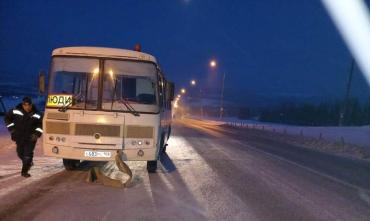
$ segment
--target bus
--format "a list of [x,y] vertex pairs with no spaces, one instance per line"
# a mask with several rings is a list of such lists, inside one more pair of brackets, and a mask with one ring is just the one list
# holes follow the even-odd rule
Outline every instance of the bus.
[[[174,97],[174,84],[166,79],[155,57],[149,54],[138,51],[112,48],[92,47],[65,47],[53,50],[51,64],[47,84],[47,98],[43,122],[43,147],[44,155],[63,159],[63,164],[66,170],[76,169],[82,160],[91,161],[113,161],[117,153],[122,151],[122,160],[129,161],[147,161],[147,170],[151,173],[157,170],[157,161],[162,153],[166,151],[166,144],[171,132],[171,104]],[[38,81],[45,85],[45,78]],[[46,87],[39,83],[39,88]]]

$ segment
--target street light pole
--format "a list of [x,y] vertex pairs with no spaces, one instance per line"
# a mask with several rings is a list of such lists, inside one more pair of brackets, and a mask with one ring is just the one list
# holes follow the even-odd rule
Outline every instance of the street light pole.
[[226,73],[224,72],[223,71],[222,87],[220,101],[220,119],[222,119],[224,111],[224,88]]
[[354,69],[355,67],[355,62],[353,58],[352,60],[349,75],[347,83],[345,98],[344,103],[342,109],[340,113],[339,126],[343,126],[345,117],[348,107],[349,100],[350,96],[351,88],[352,81]]
[[[222,85],[220,100],[220,104],[219,117],[221,119],[223,118],[224,110],[224,91],[226,72],[223,72]],[[215,68],[217,66],[217,62],[215,60],[211,60],[209,64],[211,68]]]
[[[203,117],[203,109],[202,94],[202,90],[199,86],[199,93],[200,109],[200,113],[202,119]],[[190,81],[190,85],[193,87],[197,87],[198,89],[197,85],[197,81],[193,79],[193,80]]]
[[203,110],[203,106],[202,93],[202,89],[199,89],[200,95],[200,105],[201,105],[200,110],[201,114],[200,112],[201,115],[202,120],[203,119],[204,111]]

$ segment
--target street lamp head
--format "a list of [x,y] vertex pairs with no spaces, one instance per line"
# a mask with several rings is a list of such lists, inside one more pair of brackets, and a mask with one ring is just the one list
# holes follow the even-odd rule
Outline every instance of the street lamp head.
[[196,81],[195,80],[191,80],[191,83],[190,81],[191,85],[195,86],[196,85]]
[[185,88],[182,88],[181,91],[182,94],[185,94],[186,92]]
[[217,62],[215,60],[211,60],[210,63],[210,67],[214,68],[215,67],[217,66]]

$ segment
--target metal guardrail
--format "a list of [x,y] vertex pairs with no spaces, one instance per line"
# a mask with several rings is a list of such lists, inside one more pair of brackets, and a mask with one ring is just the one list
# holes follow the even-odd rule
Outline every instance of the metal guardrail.
[[[286,128],[282,127],[280,128],[276,128],[272,126],[251,123],[237,122],[232,122],[228,121],[230,122],[225,122],[226,125],[233,127],[249,129],[252,129],[266,131],[280,134],[287,135],[298,136],[304,138],[309,138],[321,140],[324,140],[324,133],[320,131],[318,131],[317,135],[307,135],[303,129],[299,129],[295,132],[291,132]],[[348,143],[343,136],[341,136],[337,139],[327,139],[335,142],[339,142],[343,145],[347,143]]]

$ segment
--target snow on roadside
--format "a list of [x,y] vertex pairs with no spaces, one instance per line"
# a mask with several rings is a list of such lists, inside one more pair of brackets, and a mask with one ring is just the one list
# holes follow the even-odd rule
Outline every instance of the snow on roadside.
[[21,167],[21,162],[18,158],[16,154],[15,145],[11,140],[2,118],[0,118],[0,185],[0,197],[1,197],[13,191],[16,191],[27,186],[31,183],[33,183],[57,173],[63,171],[64,169],[60,159],[42,156],[42,145],[39,139],[35,150],[34,165],[30,170],[31,178],[25,178],[21,177],[20,173]]
[[64,168],[59,159],[52,158],[46,157],[34,157],[34,166],[30,169],[31,178],[24,178],[20,176],[21,163],[19,159],[9,161],[5,164],[0,164],[0,197],[1,197],[9,193],[25,187],[32,183],[36,182],[42,179],[50,176],[64,170]]
[[[323,127],[301,126],[296,126],[273,123],[262,122],[251,120],[241,120],[237,118],[224,118],[221,120],[217,118],[202,118],[208,120],[220,122],[233,126],[240,127],[247,127],[256,129],[260,129],[293,135],[298,135],[310,138],[322,139],[333,142],[338,142],[357,145],[363,147],[370,148],[370,126],[344,127]],[[197,117],[197,119],[201,119],[201,118]]]

